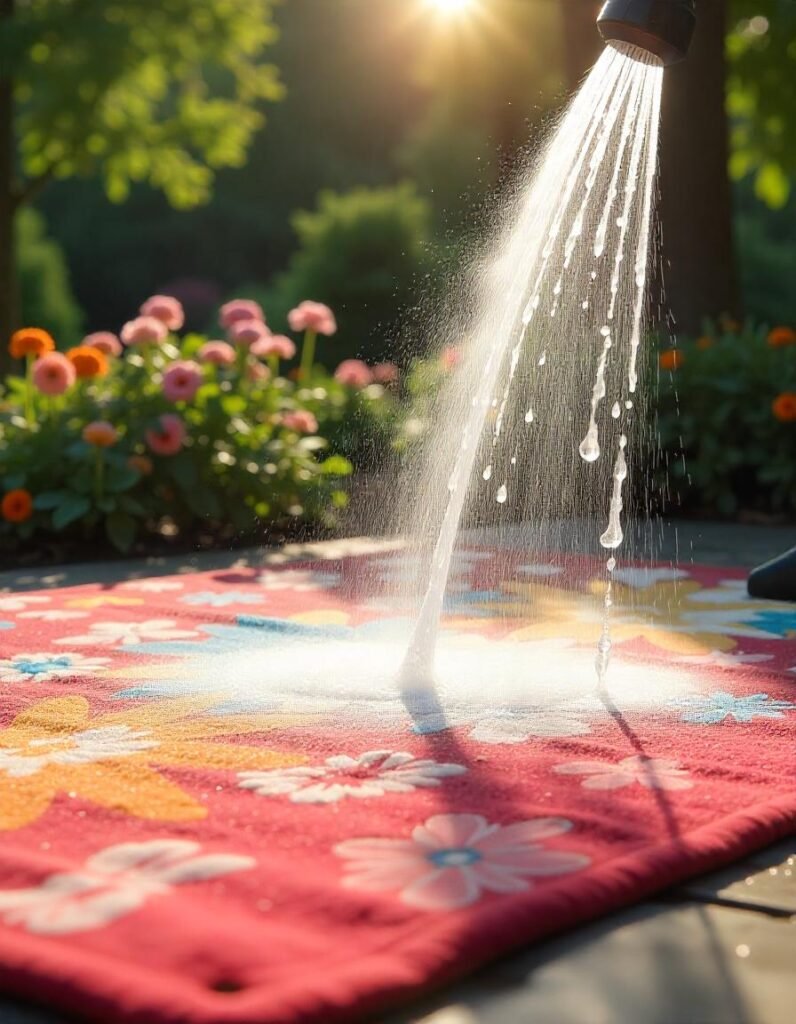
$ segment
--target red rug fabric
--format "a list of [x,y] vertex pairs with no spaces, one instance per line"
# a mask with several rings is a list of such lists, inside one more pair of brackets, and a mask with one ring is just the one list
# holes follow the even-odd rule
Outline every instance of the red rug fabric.
[[795,819],[796,607],[747,599],[740,573],[710,569],[618,568],[611,619],[613,660],[603,689],[583,681],[603,625],[604,569],[589,560],[530,564],[520,552],[462,551],[452,578],[441,656],[448,678],[439,693],[398,691],[380,664],[407,626],[388,599],[413,570],[394,555],[258,570],[248,568],[0,596],[0,988],[96,1021],[156,1024],[329,1024],[390,1007],[521,945],[595,917],[793,832]]

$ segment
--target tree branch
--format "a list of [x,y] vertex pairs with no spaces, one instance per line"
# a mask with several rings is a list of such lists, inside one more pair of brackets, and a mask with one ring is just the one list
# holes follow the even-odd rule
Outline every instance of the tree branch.
[[33,200],[54,178],[54,168],[49,168],[34,178],[28,180],[15,188],[12,193],[12,197],[15,209]]

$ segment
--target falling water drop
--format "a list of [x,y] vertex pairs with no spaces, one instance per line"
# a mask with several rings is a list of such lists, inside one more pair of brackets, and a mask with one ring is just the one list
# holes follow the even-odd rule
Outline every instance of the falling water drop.
[[543,351],[538,360],[538,366],[542,366],[545,365],[546,361],[546,351]]
[[586,311],[589,307],[589,300],[585,300],[581,303],[581,308]]
[[487,465],[482,474],[484,480],[487,481],[491,479],[492,473],[492,464]]
[[516,466],[517,460],[516,456],[512,456],[510,462],[512,466]]
[[597,277],[597,273],[596,271],[592,271],[590,275],[591,280],[595,280]]
[[620,404],[617,400],[613,405],[611,411],[612,418],[617,419],[621,416],[621,409]]
[[633,408],[633,404],[632,400],[626,400],[625,403],[625,407],[628,411],[629,410]]
[[622,493],[622,485],[627,476],[627,465],[625,454],[627,439],[624,434],[620,436],[619,451],[615,462],[613,476],[613,492],[610,504],[609,521],[607,529],[600,537],[600,542],[603,547],[609,549],[617,549],[621,544],[624,537],[621,522],[621,513],[623,508]]
[[505,483],[497,491],[496,497],[496,501],[500,504],[506,503],[507,497],[507,487]]
[[611,573],[615,570],[616,566],[616,560],[613,556],[607,560],[606,567],[608,572]]
[[608,325],[604,325],[604,326],[600,328],[600,334],[604,337],[609,337],[611,329]]
[[528,424],[532,423],[534,419],[534,415],[532,410],[533,409],[529,408],[526,413],[524,419],[525,423]]
[[591,423],[587,433],[579,447],[579,452],[584,461],[589,462],[594,462],[600,457],[600,451],[598,429],[596,423]]

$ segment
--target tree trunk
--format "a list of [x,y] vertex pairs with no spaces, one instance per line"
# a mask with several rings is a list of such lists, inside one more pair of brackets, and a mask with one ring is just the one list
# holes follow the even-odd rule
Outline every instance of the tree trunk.
[[[9,368],[8,343],[11,333],[20,325],[19,292],[16,272],[14,227],[15,201],[14,190],[15,168],[15,155],[13,121],[13,82],[9,75],[0,77],[0,371]],[[0,0],[0,24],[14,15],[14,0]]]
[[687,60],[666,70],[664,80],[660,160],[661,220],[667,304],[674,314],[676,331],[699,332],[702,317],[716,317],[725,312],[737,317],[740,307],[733,239],[731,190],[727,174],[728,154],[728,127],[725,109],[725,47],[727,0],[697,0],[697,28]]

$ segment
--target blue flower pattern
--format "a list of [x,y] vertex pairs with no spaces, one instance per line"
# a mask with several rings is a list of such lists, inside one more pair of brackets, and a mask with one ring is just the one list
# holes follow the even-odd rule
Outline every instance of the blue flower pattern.
[[733,720],[738,723],[748,723],[757,718],[768,719],[785,718],[785,712],[796,708],[795,704],[770,698],[768,694],[761,693],[737,697],[725,691],[716,691],[709,695],[685,697],[672,702],[673,706],[683,710],[682,720],[693,724],[710,725],[718,724],[727,720]]

